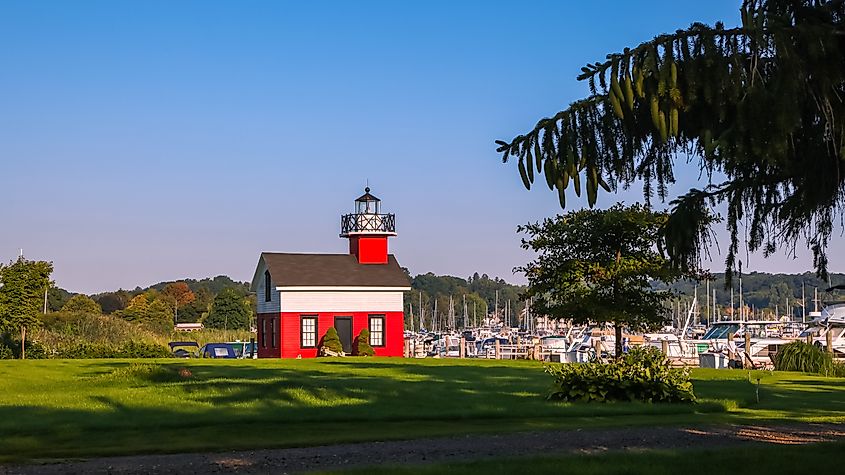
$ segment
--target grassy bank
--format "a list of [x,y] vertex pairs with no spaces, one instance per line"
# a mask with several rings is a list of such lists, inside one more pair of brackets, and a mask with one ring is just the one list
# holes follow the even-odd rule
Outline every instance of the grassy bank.
[[[127,360],[0,361],[0,460],[141,453],[170,452],[307,445],[352,441],[409,438],[462,433],[646,424],[692,424],[778,420],[845,421],[845,380],[789,373],[701,370],[692,372],[698,405],[592,404],[549,403],[542,398],[550,382],[539,363],[523,361],[363,359],[349,358],[341,360],[247,360],[225,361],[195,360],[158,360],[159,369],[151,372],[134,366]],[[174,376],[176,367],[186,367],[193,374],[187,378],[158,378],[158,373]],[[760,403],[756,402],[756,377],[760,377]]]

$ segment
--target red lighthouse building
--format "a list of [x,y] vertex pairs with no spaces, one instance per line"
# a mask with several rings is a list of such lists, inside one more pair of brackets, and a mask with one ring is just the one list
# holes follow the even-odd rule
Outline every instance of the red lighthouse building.
[[388,253],[388,238],[396,235],[394,214],[381,214],[380,201],[366,187],[365,194],[355,200],[355,212],[341,216],[341,237],[349,239],[349,254],[302,254],[265,252],[261,254],[251,285],[257,296],[258,356],[264,358],[315,357],[327,329],[333,326],[337,331],[346,353],[351,353],[353,341],[363,329],[369,329],[370,343],[377,356],[402,356],[404,347],[403,292],[410,290],[409,280],[394,256]]

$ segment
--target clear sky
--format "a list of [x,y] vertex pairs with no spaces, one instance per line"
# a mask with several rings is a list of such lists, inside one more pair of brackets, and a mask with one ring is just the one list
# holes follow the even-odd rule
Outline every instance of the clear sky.
[[[345,241],[338,238],[340,214],[350,211],[367,180],[387,211],[396,213],[399,236],[391,241],[391,250],[413,274],[427,272],[467,276],[476,271],[517,281],[511,270],[531,257],[520,249],[516,225],[558,213],[557,197],[545,189],[524,191],[513,163],[503,166],[492,141],[511,138],[586,93],[586,85],[574,80],[582,65],[695,21],[737,23],[739,0],[549,1],[288,2],[276,1],[2,1],[0,7],[0,260],[9,261],[22,247],[28,258],[54,261],[56,284],[73,291],[92,292],[147,285],[163,280],[224,274],[240,280],[250,280],[260,251],[346,252]],[[800,259],[751,257],[746,269],[787,272],[808,270],[812,261],[804,253]],[[690,169],[680,177],[678,189],[686,189],[699,179]],[[842,271],[842,252],[833,251],[832,269]],[[598,203],[607,206],[621,197],[604,195]],[[640,196],[631,191],[620,198],[631,202]]]

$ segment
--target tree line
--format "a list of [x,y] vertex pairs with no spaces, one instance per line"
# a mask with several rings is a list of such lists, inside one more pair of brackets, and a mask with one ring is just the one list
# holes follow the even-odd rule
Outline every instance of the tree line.
[[28,349],[34,346],[27,336],[41,329],[53,331],[52,337],[60,341],[58,334],[76,332],[80,326],[88,328],[123,323],[137,329],[137,334],[148,333],[167,335],[173,331],[175,323],[202,322],[205,328],[230,330],[249,330],[252,326],[255,303],[246,283],[237,282],[223,275],[210,279],[163,282],[143,289],[139,287],[132,291],[120,290],[92,295],[74,294],[57,287],[51,279],[53,263],[42,261],[32,261],[21,256],[7,264],[0,265],[0,357],[26,357]]
[[525,305],[522,294],[525,290],[524,286],[511,284],[502,279],[477,272],[465,279],[459,277],[444,275],[436,275],[430,272],[411,277],[411,291],[405,293],[404,300],[406,328],[417,330],[421,328],[445,330],[477,326],[483,324],[485,318],[493,318],[512,326],[524,326],[525,322],[521,320]]

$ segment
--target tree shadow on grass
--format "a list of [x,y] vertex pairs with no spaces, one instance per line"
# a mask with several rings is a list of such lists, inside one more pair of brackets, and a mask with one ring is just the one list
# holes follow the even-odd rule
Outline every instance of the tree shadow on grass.
[[[42,401],[42,405],[0,406],[0,433],[15,435],[0,439],[0,456],[49,457],[78,454],[148,453],[253,446],[319,443],[340,440],[354,440],[364,427],[369,437],[379,437],[389,429],[402,436],[411,427],[436,425],[435,431],[461,430],[465,421],[504,429],[515,420],[574,421],[588,427],[594,419],[629,415],[648,416],[670,416],[717,410],[699,405],[619,403],[609,404],[576,404],[549,402],[543,397],[551,382],[539,364],[451,361],[419,363],[396,359],[350,359],[321,361],[283,362],[159,360],[161,366],[189,368],[193,376],[178,382],[123,381],[100,377],[130,364],[125,361],[87,362],[80,374],[56,389],[77,391],[83,403],[70,408]],[[749,388],[733,388],[738,396]]]

